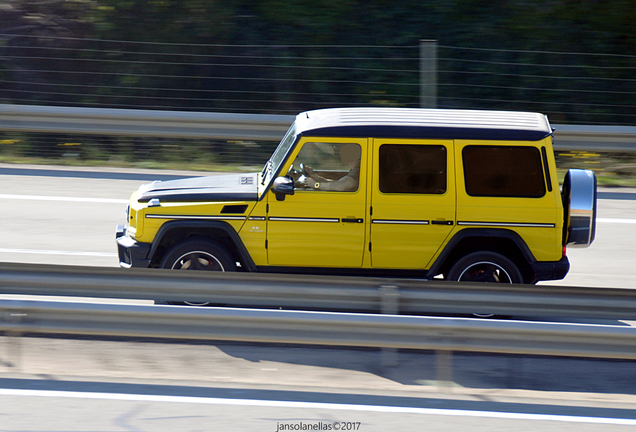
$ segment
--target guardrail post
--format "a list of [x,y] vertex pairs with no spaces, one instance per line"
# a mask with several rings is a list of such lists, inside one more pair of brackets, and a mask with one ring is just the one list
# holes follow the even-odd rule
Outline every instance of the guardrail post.
[[507,388],[522,388],[523,384],[523,378],[524,374],[523,367],[523,358],[518,355],[512,355],[506,359],[507,365]]
[[[384,285],[380,287],[381,297],[381,310],[382,314],[388,314],[395,315],[399,314],[399,296],[400,296],[398,287],[394,285]],[[383,367],[395,367],[398,363],[398,359],[397,350],[393,348],[385,348],[382,348],[381,363]]]
[[[6,332],[6,361],[0,361],[0,363],[9,368],[15,368],[16,373],[21,371],[22,347],[22,339],[23,333],[18,330],[10,330]],[[13,323],[20,323],[26,314],[15,312],[4,312],[2,315],[2,321]]]
[[452,386],[453,378],[452,351],[448,350],[437,350],[435,356],[436,354],[436,379],[438,387],[450,388]]

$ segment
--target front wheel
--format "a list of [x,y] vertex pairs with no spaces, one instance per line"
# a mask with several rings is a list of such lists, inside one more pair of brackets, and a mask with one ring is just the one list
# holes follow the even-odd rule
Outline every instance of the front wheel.
[[[167,269],[178,270],[215,271],[228,272],[232,272],[236,271],[236,263],[224,247],[213,241],[201,239],[191,239],[180,243],[171,248],[162,259],[161,268]],[[209,304],[208,302],[201,303],[185,302],[167,302],[171,304],[182,304],[203,306]]]
[[193,240],[187,240],[178,244],[168,251],[164,257],[161,264],[161,268],[177,270],[192,270],[215,271],[229,272],[236,271],[236,264],[226,250],[221,246],[214,242],[205,240],[195,239]]

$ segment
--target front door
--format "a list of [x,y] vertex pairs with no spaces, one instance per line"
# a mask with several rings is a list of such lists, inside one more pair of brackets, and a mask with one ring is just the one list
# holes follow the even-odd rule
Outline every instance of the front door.
[[453,140],[419,140],[375,139],[373,145],[373,173],[371,203],[372,218],[370,235],[371,265],[375,268],[402,269],[427,269],[432,258],[448,236],[455,224],[455,180],[453,158]]
[[281,175],[289,174],[295,178],[295,194],[286,196],[283,201],[277,201],[274,192],[268,191],[267,240],[268,265],[274,266],[354,268],[361,267],[365,242],[366,175],[367,165],[367,139],[321,138],[303,137],[283,169]]

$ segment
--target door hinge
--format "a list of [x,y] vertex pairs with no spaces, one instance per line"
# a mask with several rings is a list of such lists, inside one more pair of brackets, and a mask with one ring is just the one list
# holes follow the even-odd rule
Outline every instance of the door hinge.
[[368,248],[370,253],[372,250],[372,244],[373,243],[369,242],[369,247]]
[[266,238],[265,243],[265,249],[268,249],[268,241]]

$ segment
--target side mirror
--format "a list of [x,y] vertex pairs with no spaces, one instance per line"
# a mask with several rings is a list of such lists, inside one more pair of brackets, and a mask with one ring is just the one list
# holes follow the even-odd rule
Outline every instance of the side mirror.
[[278,201],[284,201],[286,195],[294,195],[294,184],[293,180],[288,177],[277,177],[273,183],[272,190],[275,194]]

